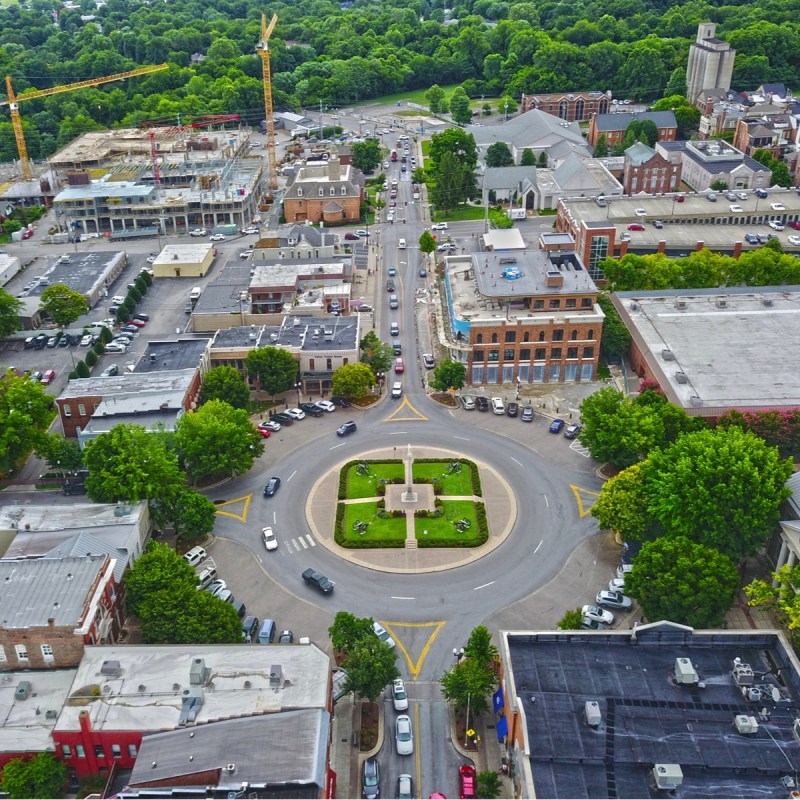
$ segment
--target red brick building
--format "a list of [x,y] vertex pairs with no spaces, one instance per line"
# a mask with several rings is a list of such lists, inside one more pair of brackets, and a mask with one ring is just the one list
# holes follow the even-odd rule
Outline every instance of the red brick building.
[[787,151],[796,132],[789,114],[777,114],[757,119],[739,119],[736,127],[732,146],[750,157],[756,149],[768,150],[775,158],[780,160]]
[[648,120],[654,123],[658,131],[658,141],[675,141],[677,137],[677,123],[673,111],[659,111],[657,112],[643,112],[600,114],[593,117],[590,122],[588,136],[588,140],[591,145],[596,145],[600,135],[604,134],[609,145],[610,146],[623,141],[628,127],[635,120],[641,121]]
[[559,93],[528,95],[523,94],[520,106],[521,113],[536,109],[546,112],[569,122],[589,119],[595,115],[608,113],[611,106],[611,94],[597,91],[584,92]]
[[651,194],[661,194],[679,191],[681,180],[682,166],[680,160],[672,162],[643,143],[637,142],[625,151],[624,159],[623,188],[624,193],[630,195],[644,192]]
[[323,221],[327,224],[340,224],[357,222],[360,218],[362,200],[364,192],[364,178],[362,173],[353,166],[342,164],[338,158],[330,158],[325,165],[308,165],[301,167],[294,180],[285,192],[283,204],[286,223],[310,221],[316,223]]

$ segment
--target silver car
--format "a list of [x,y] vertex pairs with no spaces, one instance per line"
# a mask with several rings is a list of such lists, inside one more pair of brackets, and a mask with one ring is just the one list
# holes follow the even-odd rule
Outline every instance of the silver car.
[[395,734],[397,755],[411,755],[413,752],[413,735],[410,717],[404,714],[398,716],[396,720],[396,730]]

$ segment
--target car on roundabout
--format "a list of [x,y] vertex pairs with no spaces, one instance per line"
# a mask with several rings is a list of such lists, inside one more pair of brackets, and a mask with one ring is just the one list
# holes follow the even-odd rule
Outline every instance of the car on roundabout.
[[264,489],[263,492],[264,497],[273,497],[277,492],[281,484],[281,478],[274,476],[269,479],[269,480]]
[[351,434],[357,430],[357,426],[355,421],[347,421],[338,428],[336,432],[338,436],[342,437]]
[[376,636],[383,642],[393,648],[395,647],[395,643],[393,639],[386,629],[378,622],[374,620],[373,625],[373,630]]
[[262,540],[267,551],[272,551],[278,549],[278,542],[272,527],[268,526],[262,529]]
[[356,234],[351,232],[344,234],[344,239],[347,241],[357,241],[361,238]]
[[308,567],[302,574],[303,581],[308,585],[312,586],[324,594],[329,594],[333,592],[335,584],[322,574]]

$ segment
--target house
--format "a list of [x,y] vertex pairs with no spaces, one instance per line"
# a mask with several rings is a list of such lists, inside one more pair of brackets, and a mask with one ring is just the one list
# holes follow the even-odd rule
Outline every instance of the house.
[[559,200],[572,197],[588,196],[592,197],[603,196],[614,196],[622,194],[622,187],[606,166],[603,159],[585,158],[573,152],[564,157],[557,159],[553,167],[537,169],[535,175],[535,186],[533,190],[535,208],[555,210]]
[[485,168],[481,182],[484,195],[483,201],[486,205],[489,201],[489,193],[494,193],[496,202],[507,202],[518,207],[535,208],[535,197],[534,192],[537,170],[535,166],[511,166],[501,167]]
[[298,260],[329,259],[337,253],[337,236],[329,231],[309,225],[301,225],[297,224],[285,227],[275,231],[269,231],[258,241],[254,248],[253,262],[263,262],[277,260]]
[[122,629],[121,592],[114,575],[115,563],[113,557],[92,555],[16,560],[0,560],[0,605],[3,610],[3,618],[0,622],[0,673],[21,670],[52,670],[75,667],[81,661],[86,645],[115,643]]
[[592,118],[589,125],[588,140],[592,146],[596,145],[601,135],[605,135],[607,142],[610,147],[624,140],[625,134],[630,124],[634,121],[650,121],[658,128],[658,141],[673,141],[677,139],[677,122],[673,111],[621,112],[599,115]]
[[213,243],[200,241],[187,244],[167,244],[158,254],[152,264],[154,278],[186,277],[184,278],[203,277],[211,267],[216,254]]
[[795,708],[800,702],[800,662],[783,633],[775,630],[697,630],[663,620],[649,624],[604,631],[505,631],[501,632],[502,683],[494,697],[497,740],[506,741],[506,759],[517,797],[581,797],[598,796],[627,798],[696,797],[715,798],[785,796],[783,775],[793,787],[795,771],[800,767],[800,752],[795,739]]
[[623,189],[625,194],[631,195],[640,193],[661,194],[678,191],[681,183],[682,163],[680,159],[670,160],[642,142],[636,142],[624,151],[625,165],[623,183]]
[[450,313],[449,338],[440,343],[449,350],[451,359],[464,363],[467,369],[466,381],[474,386],[513,385],[593,380],[596,374],[604,315],[597,303],[597,288],[575,253],[573,239],[567,235],[547,233],[540,236],[540,249],[502,249],[445,258],[444,278]]
[[748,156],[752,156],[755,150],[765,150],[779,160],[786,154],[789,149],[794,147],[798,131],[797,118],[789,113],[764,115],[760,118],[752,118],[738,119],[733,140],[733,146]]
[[522,95],[520,109],[523,113],[533,109],[541,110],[569,122],[586,120],[597,114],[604,114],[608,112],[611,106],[611,92],[590,91],[586,92],[556,93],[548,94]]
[[285,219],[291,223],[309,221],[313,223],[338,224],[357,222],[360,218],[360,210],[364,189],[364,178],[361,172],[351,165],[342,165],[338,158],[330,158],[326,163],[317,165],[306,165],[300,168],[293,181],[284,194],[283,204]]
[[694,106],[703,90],[718,89],[726,91],[730,89],[736,51],[726,42],[715,37],[716,23],[706,22],[699,24],[695,42],[690,45],[686,72],[687,98]]

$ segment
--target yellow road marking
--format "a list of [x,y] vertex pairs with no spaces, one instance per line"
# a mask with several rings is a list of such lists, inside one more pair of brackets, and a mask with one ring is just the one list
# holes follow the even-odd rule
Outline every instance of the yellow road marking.
[[[428,421],[429,418],[423,414],[410,403],[407,396],[404,395],[403,399],[398,408],[386,417],[383,421]],[[398,416],[405,407],[412,412],[413,416]]]
[[[600,493],[580,487],[571,484],[570,487],[576,499],[580,517],[583,518],[591,513],[591,509]],[[584,505],[584,497],[586,501]]]
[[[388,623],[381,620],[381,624],[389,631],[406,660],[413,680],[417,680],[422,664],[427,656],[429,650],[442,628],[446,625],[446,621],[419,623],[408,623],[400,622]],[[416,663],[413,663],[409,654],[397,635],[391,626],[400,627],[415,628],[432,627],[435,629],[428,638]]]
[[[252,498],[252,494],[217,504],[217,514],[228,516],[246,523],[249,506]],[[239,514],[228,511],[220,511],[221,507],[240,503],[244,503],[243,510]]]

